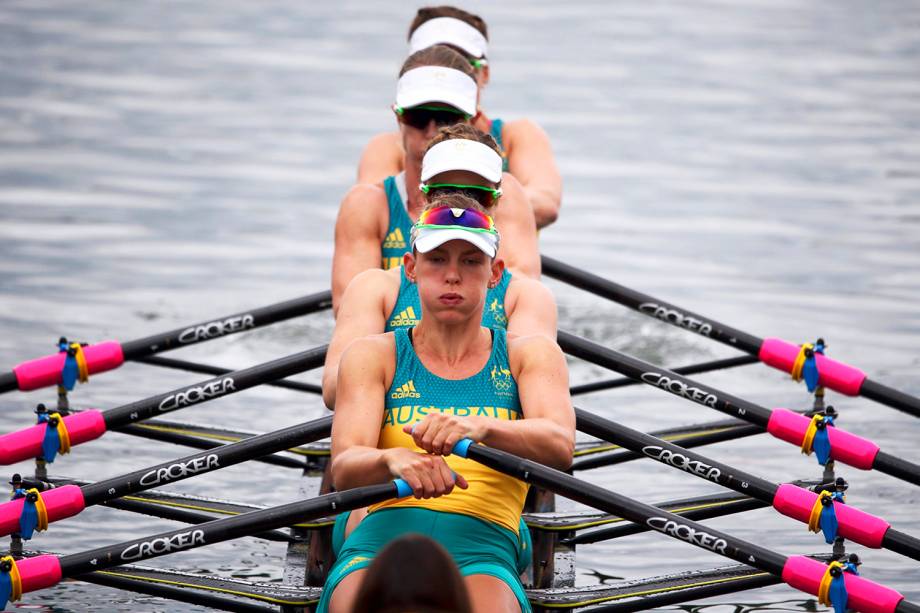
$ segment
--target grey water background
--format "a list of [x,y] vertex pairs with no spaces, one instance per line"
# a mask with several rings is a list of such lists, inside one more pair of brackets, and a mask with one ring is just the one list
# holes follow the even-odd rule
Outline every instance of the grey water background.
[[[531,117],[549,133],[566,185],[561,219],[540,235],[543,252],[759,335],[807,342],[823,334],[831,356],[860,365],[877,380],[919,395],[920,386],[920,5],[907,1],[860,2],[707,1],[688,3],[464,3],[490,23],[492,79],[483,106],[495,118]],[[0,367],[51,352],[59,335],[86,341],[127,340],[327,288],[337,203],[353,181],[360,149],[372,134],[396,127],[389,109],[414,5],[401,3],[171,2],[62,2],[5,0],[0,9]],[[731,355],[732,350],[552,281],[560,307],[560,326],[659,363],[678,365]],[[578,582],[584,586],[605,577],[631,578],[723,564],[722,558],[652,533],[579,549]],[[175,352],[175,356],[234,368],[248,366],[326,342],[332,315],[324,313]],[[284,390],[256,388],[169,417],[263,432],[325,414],[318,399]],[[652,389],[635,387],[577,398],[579,405],[643,430],[708,421],[722,416]],[[183,455],[189,450],[112,433],[55,462],[52,473],[97,480]],[[296,498],[298,475],[286,469],[248,463],[172,486],[175,491],[277,505]],[[153,565],[264,580],[280,580],[283,546],[246,539],[154,560]],[[101,508],[53,526],[35,545],[66,553],[172,528],[172,523]],[[130,364],[94,378],[71,394],[76,406],[109,408],[205,377]],[[920,461],[917,420],[872,402],[832,394],[843,426],[912,461]],[[851,502],[913,535],[920,534],[917,489],[887,476],[844,468]],[[775,480],[819,476],[817,464],[790,446],[762,436],[705,448],[705,454]],[[649,503],[716,490],[713,486],[647,461],[580,475]],[[25,597],[21,607],[55,610],[177,611],[195,607],[71,582]],[[768,509],[710,521],[710,525],[788,554],[827,550],[822,539]],[[767,406],[805,407],[809,395],[777,370],[750,366],[698,378]],[[920,575],[916,563],[894,554],[858,547],[865,575],[920,600]],[[53,402],[53,391],[0,396],[0,433],[30,424],[35,402]],[[779,608],[801,609],[809,597],[783,586],[722,598],[723,603],[780,602]],[[593,381],[610,373],[573,361],[572,382]],[[27,462],[5,470],[29,472]]]

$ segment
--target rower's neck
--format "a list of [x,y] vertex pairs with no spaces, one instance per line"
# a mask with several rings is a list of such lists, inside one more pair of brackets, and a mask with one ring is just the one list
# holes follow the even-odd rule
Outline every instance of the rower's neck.
[[408,214],[413,221],[416,221],[424,208],[426,204],[425,196],[419,188],[421,171],[421,164],[407,157],[405,161],[405,181],[407,197],[408,202],[406,204]]
[[483,352],[491,352],[491,336],[488,329],[481,327],[481,315],[462,323],[444,324],[432,318],[423,317],[415,328],[413,334],[413,345],[416,353],[423,362],[428,362],[432,365],[453,368],[463,371],[467,370],[472,362],[479,362]]

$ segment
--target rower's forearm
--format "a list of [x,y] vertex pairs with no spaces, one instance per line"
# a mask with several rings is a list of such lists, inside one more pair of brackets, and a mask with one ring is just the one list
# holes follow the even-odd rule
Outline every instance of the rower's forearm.
[[512,421],[488,418],[485,436],[481,442],[487,445],[564,471],[571,465],[574,451],[574,432],[552,420],[544,418],[534,418]]
[[553,223],[557,220],[561,203],[561,197],[556,193],[546,188],[535,186],[524,186],[524,190],[528,201],[532,206],[536,223],[538,229],[543,228]]
[[361,446],[352,446],[333,457],[331,470],[333,482],[337,490],[341,490],[382,483],[393,477],[387,461],[387,451],[371,447]]

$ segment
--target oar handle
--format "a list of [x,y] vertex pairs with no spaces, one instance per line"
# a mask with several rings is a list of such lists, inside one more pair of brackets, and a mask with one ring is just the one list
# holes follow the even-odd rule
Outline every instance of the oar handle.
[[[847,594],[847,608],[867,613],[894,613],[899,604],[905,597],[895,590],[873,582],[860,576],[845,572],[843,573]],[[825,564],[804,556],[791,556],[787,560],[782,573],[783,580],[792,587],[814,594],[818,593],[819,586],[827,568]]]
[[[42,444],[48,424],[42,423],[25,429],[0,436],[0,465],[8,465],[41,456],[42,452]],[[64,417],[63,421],[69,435],[71,447],[100,437],[106,432],[106,425],[102,412],[95,410],[90,410]]]
[[[75,485],[66,485],[40,493],[46,509],[49,523],[79,514],[85,507],[84,499],[81,488]],[[19,531],[20,519],[25,502],[23,498],[0,504],[0,535],[8,535]]]
[[[61,381],[61,375],[66,356],[65,352],[59,352],[54,354],[24,362],[13,368],[19,391],[29,391],[57,384]],[[120,366],[124,361],[124,357],[121,344],[115,341],[107,341],[85,346],[82,349],[90,375],[114,369]]]
[[[866,374],[859,369],[827,357],[819,353],[814,353],[819,375],[819,384],[844,394],[852,396],[859,395],[863,382],[866,378]],[[792,372],[794,363],[801,350],[800,346],[777,338],[765,338],[759,352],[759,359],[766,364],[788,373]]]
[[452,454],[458,456],[462,458],[467,458],[469,447],[474,444],[473,440],[468,438],[464,438],[457,442],[452,450]]

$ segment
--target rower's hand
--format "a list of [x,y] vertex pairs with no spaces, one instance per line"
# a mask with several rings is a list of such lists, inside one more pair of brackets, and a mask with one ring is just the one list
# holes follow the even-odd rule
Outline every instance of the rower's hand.
[[481,442],[486,435],[487,425],[483,419],[478,417],[459,417],[442,413],[430,413],[420,422],[404,426],[404,432],[411,435],[416,445],[428,453],[445,456],[450,455],[456,443],[465,438],[469,438],[476,442]]
[[455,485],[463,489],[468,489],[468,484],[462,476],[451,471],[443,457],[422,453],[414,452],[404,448],[392,448],[387,450],[386,457],[387,466],[393,476],[404,479],[413,490],[413,494],[417,499],[437,497],[448,494],[452,491]]

